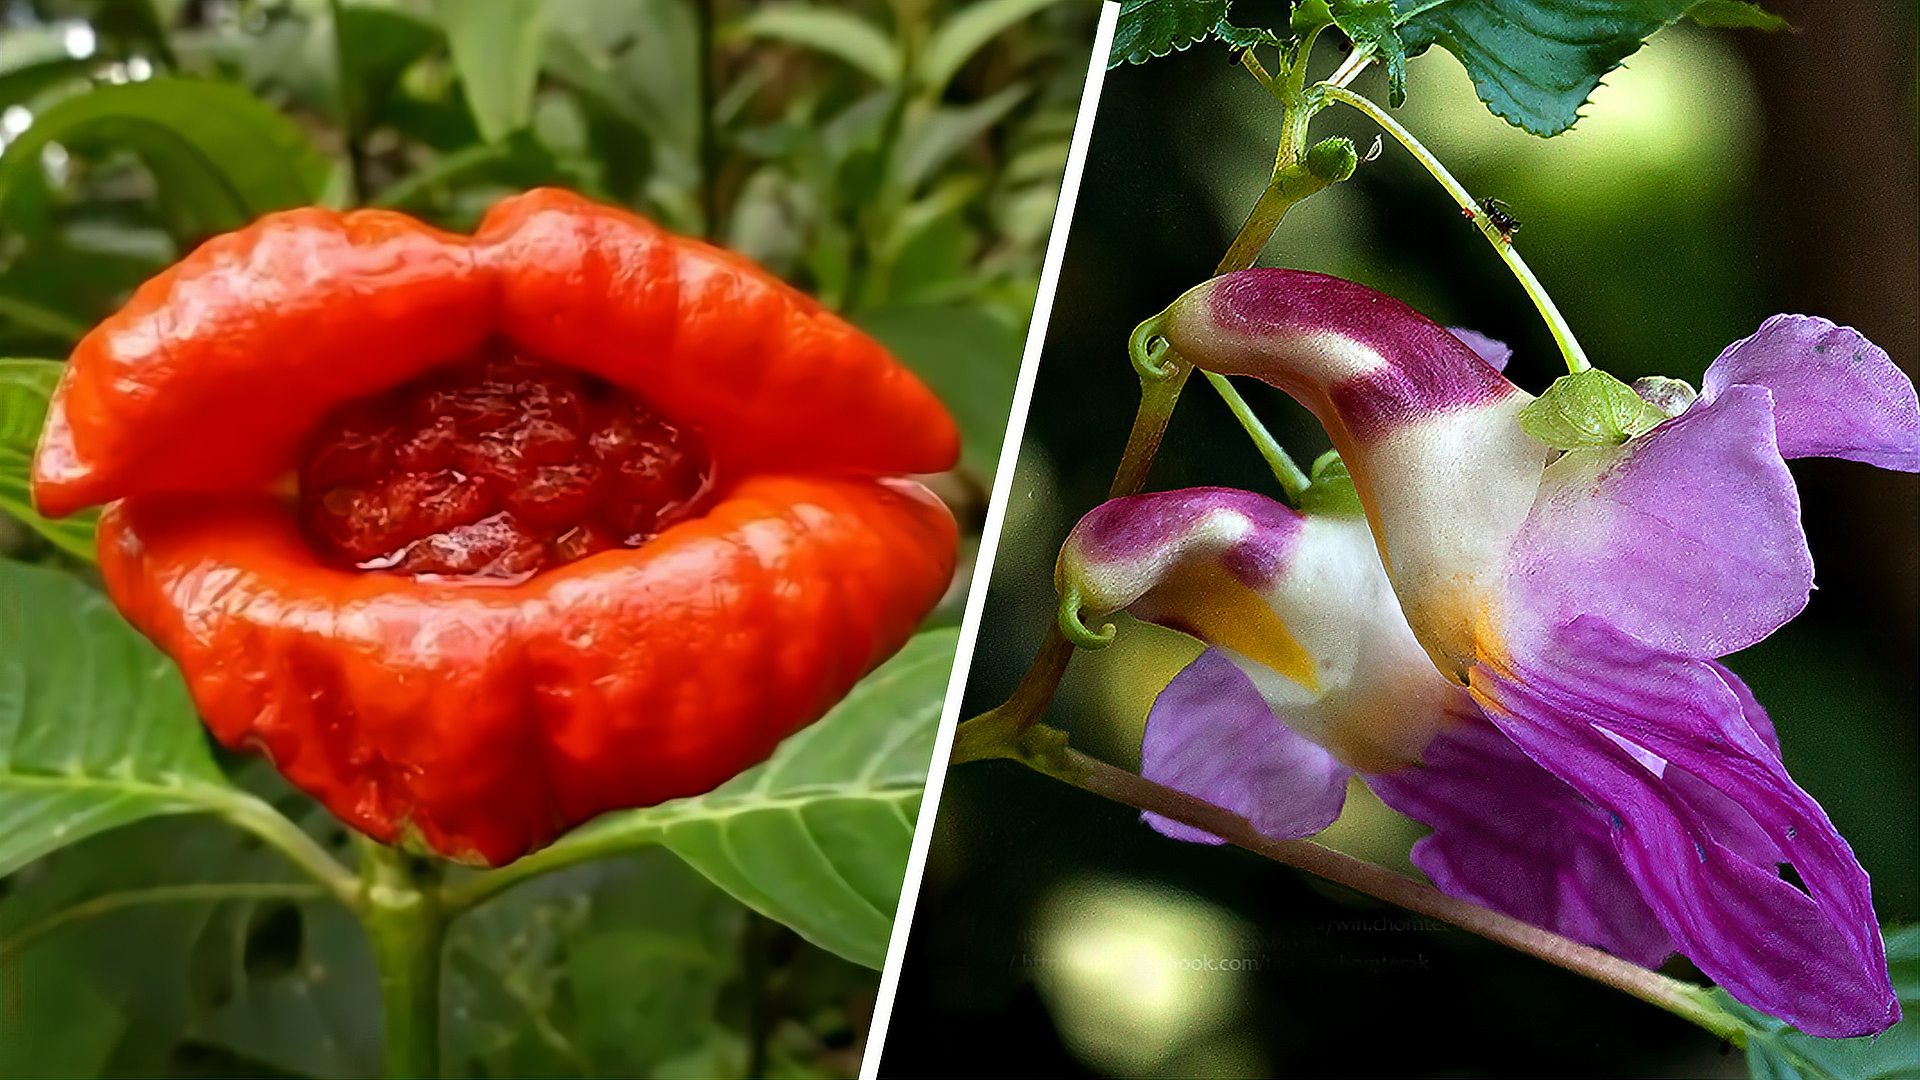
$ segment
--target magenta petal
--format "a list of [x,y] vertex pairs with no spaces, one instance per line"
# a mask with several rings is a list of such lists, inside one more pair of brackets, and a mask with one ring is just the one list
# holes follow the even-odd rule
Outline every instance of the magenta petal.
[[1764,387],[1738,386],[1623,446],[1572,452],[1549,468],[1537,500],[1507,557],[1516,632],[1560,626],[1582,615],[1597,616],[1650,644],[1699,659],[1720,657],[1761,640],[1804,608],[1812,586],[1813,565],[1800,523],[1798,492],[1774,444],[1772,401]]
[[1505,343],[1468,328],[1462,327],[1449,327],[1447,331],[1465,344],[1486,364],[1498,372],[1503,372],[1513,354],[1513,349]]
[[[1473,691],[1488,715],[1525,753],[1615,818],[1613,840],[1628,874],[1682,952],[1735,998],[1820,1037],[1845,1037],[1884,1031],[1899,1018],[1865,872],[1816,802],[1791,781],[1777,755],[1744,714],[1740,697],[1712,665],[1648,647],[1600,620],[1584,617],[1531,650],[1473,672]],[[1741,808],[1808,886],[1806,893],[1780,877],[1770,862],[1755,862],[1716,836],[1726,823],[1661,774],[1682,769]]]
[[[1350,770],[1321,748],[1284,725],[1244,672],[1217,650],[1209,649],[1174,678],[1152,705],[1142,746],[1142,774],[1148,779],[1231,810],[1247,818],[1257,831],[1280,840],[1310,836],[1334,822],[1343,807]],[[1214,835],[1148,812],[1143,819],[1166,836],[1186,841],[1221,843]]]
[[1814,316],[1777,315],[1767,320],[1753,335],[1729,346],[1709,367],[1703,380],[1701,402],[1706,403],[1735,385],[1766,386],[1773,394],[1780,452],[1787,458],[1818,456],[1843,458],[1908,472],[1920,471],[1920,400],[1910,379],[1878,348],[1857,331]]
[[1435,830],[1413,846],[1412,862],[1442,890],[1650,967],[1658,965],[1674,952],[1672,940],[1629,879],[1613,844],[1608,815],[1522,753],[1493,725],[1477,716],[1452,728],[1429,745],[1424,765],[1366,777],[1370,788],[1391,808]]

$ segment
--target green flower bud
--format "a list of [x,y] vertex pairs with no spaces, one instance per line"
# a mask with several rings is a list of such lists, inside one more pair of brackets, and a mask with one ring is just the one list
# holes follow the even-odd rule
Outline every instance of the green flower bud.
[[1318,142],[1307,151],[1305,162],[1308,171],[1316,177],[1329,183],[1341,182],[1351,177],[1357,167],[1358,155],[1354,143],[1346,137],[1329,137]]

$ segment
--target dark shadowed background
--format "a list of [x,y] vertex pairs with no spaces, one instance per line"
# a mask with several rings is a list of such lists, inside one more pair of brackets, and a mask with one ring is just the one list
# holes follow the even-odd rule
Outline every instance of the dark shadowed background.
[[[883,1065],[884,1075],[1745,1075],[1740,1057],[1690,1025],[1603,987],[1236,850],[1185,846],[1150,833],[1130,812],[1005,762],[961,766],[949,776]],[[1915,9],[1911,3],[1769,3],[1800,29],[1783,35],[1669,29],[1613,75],[1571,134],[1543,142],[1488,116],[1455,61],[1438,49],[1413,63],[1409,103],[1397,113],[1478,194],[1505,198],[1523,224],[1517,242],[1599,365],[1624,378],[1659,372],[1695,381],[1720,349],[1778,311],[1817,313],[1862,329],[1911,374],[1920,355],[1917,321]],[[1275,107],[1215,44],[1108,76],[962,716],[1006,698],[1052,617],[1052,558],[1071,523],[1102,499],[1138,397],[1124,348],[1131,327],[1209,273],[1271,168]],[[1820,579],[1807,613],[1732,663],[1774,713],[1794,776],[1821,800],[1871,872],[1884,923],[1920,919],[1916,746],[1920,481],[1844,462],[1794,462]],[[1399,296],[1444,323],[1478,328],[1517,346],[1510,375],[1536,393],[1562,369],[1549,336],[1504,268],[1415,162],[1392,144],[1353,180],[1296,208],[1261,261],[1347,275]],[[1084,750],[1132,768],[1150,699],[1198,648],[1181,637],[1128,621],[1115,648],[1079,657],[1051,716]],[[1270,491],[1271,480],[1217,398],[1196,379],[1182,401],[1149,487],[1229,484]],[[1419,829],[1363,796],[1322,840],[1399,868]],[[1242,389],[1301,462],[1326,448],[1325,436],[1281,394],[1251,383]],[[1314,132],[1352,134],[1364,150],[1375,134],[1359,117],[1328,111]],[[1359,87],[1385,98],[1375,71]]]

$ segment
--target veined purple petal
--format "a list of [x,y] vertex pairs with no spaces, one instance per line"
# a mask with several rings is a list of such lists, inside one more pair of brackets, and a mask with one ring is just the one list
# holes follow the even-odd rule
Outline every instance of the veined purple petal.
[[1484,362],[1496,372],[1503,372],[1513,356],[1513,349],[1504,343],[1472,329],[1463,327],[1448,327],[1448,331],[1465,344]]
[[1206,371],[1254,376],[1289,393],[1315,414],[1340,452],[1357,486],[1412,632],[1441,669],[1460,677],[1473,660],[1473,628],[1487,600],[1499,590],[1504,554],[1531,507],[1549,451],[1521,429],[1516,415],[1531,400],[1455,335],[1385,294],[1339,278],[1293,270],[1257,269],[1224,275],[1194,288],[1170,305],[1159,327],[1180,355]]
[[[1899,1019],[1865,872],[1816,802],[1792,781],[1775,753],[1743,711],[1741,697],[1711,664],[1652,648],[1598,619],[1584,616],[1546,638],[1520,643],[1506,656],[1488,658],[1473,672],[1472,693],[1495,724],[1529,756],[1614,818],[1613,841],[1629,876],[1680,949],[1735,998],[1818,1036],[1841,1037],[1880,1032]],[[1715,834],[1725,824],[1625,746],[1639,749],[1715,789],[1744,811],[1807,885],[1805,893]]]
[[1723,656],[1763,639],[1804,608],[1812,586],[1812,560],[1799,521],[1799,496],[1774,444],[1772,401],[1764,387],[1736,386],[1626,445],[1570,452],[1548,469],[1532,511],[1508,555],[1507,634],[1542,633],[1582,615],[1595,615],[1652,645],[1696,658]]
[[1369,787],[1391,808],[1434,829],[1414,845],[1411,861],[1442,890],[1652,968],[1674,953],[1672,940],[1628,877],[1613,843],[1608,815],[1518,750],[1499,730],[1475,710],[1430,743],[1423,765],[1365,777]]
[[1709,402],[1729,388],[1742,385],[1764,386],[1773,392],[1779,450],[1787,458],[1818,456],[1843,458],[1908,472],[1920,471],[1920,401],[1911,380],[1878,348],[1857,331],[1822,318],[1802,315],[1777,315],[1768,319],[1753,335],[1729,346],[1709,367],[1702,384],[1701,403]]
[[[1239,813],[1263,834],[1284,840],[1312,835],[1332,823],[1341,811],[1351,770],[1283,723],[1239,667],[1211,648],[1171,680],[1150,711],[1142,747],[1142,774],[1148,779]],[[1148,812],[1142,816],[1155,829],[1174,839],[1220,844],[1214,835]]]

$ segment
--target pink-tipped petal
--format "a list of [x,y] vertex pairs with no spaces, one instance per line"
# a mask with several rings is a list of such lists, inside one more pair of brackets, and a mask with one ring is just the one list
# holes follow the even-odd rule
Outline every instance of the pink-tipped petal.
[[1709,402],[1729,389],[1744,385],[1763,386],[1772,391],[1780,454],[1788,458],[1816,456],[1844,458],[1907,472],[1920,471],[1920,399],[1911,380],[1878,348],[1857,331],[1818,317],[1782,314],[1771,317],[1752,335],[1729,346],[1706,370],[1700,401]]

